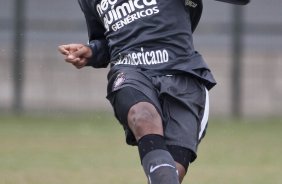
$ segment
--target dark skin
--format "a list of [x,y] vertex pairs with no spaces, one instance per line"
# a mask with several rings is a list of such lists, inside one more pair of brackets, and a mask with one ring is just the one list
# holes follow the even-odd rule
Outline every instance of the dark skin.
[[[149,134],[158,134],[163,136],[163,127],[162,120],[159,114],[153,105],[147,102],[139,102],[131,107],[128,114],[128,122],[129,126],[133,133],[137,141],[142,137]],[[178,171],[180,184],[181,183],[186,173],[185,168],[181,165],[179,163],[175,162]]]
[[[128,119],[128,124],[134,135],[137,141],[142,137],[149,134],[154,134],[163,135],[163,127],[162,120],[159,114],[153,105],[147,102],[139,102],[131,107],[129,111],[127,119]],[[78,69],[80,69],[87,65],[88,60],[93,55],[92,50],[88,47],[82,44],[68,44],[66,45],[62,45],[58,47],[59,52],[65,56],[65,61],[74,65]],[[186,173],[185,168],[180,164],[176,162],[176,166],[178,171],[180,184],[181,183]]]

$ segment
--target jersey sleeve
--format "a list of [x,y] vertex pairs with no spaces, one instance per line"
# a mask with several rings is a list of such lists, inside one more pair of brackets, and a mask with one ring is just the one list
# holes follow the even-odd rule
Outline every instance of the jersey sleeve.
[[78,0],[80,6],[82,11],[83,11],[86,21],[88,32],[89,41],[87,45],[91,48],[92,52],[92,56],[89,60],[87,66],[91,66],[95,68],[103,68],[107,67],[110,61],[110,55],[109,50],[108,43],[104,35],[105,29],[100,21],[98,16],[93,11],[90,7],[86,0]]

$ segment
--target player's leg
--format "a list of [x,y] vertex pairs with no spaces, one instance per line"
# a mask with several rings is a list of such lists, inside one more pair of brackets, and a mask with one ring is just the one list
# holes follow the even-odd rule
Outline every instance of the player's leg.
[[159,91],[155,91],[156,87],[152,84],[152,78],[145,75],[137,70],[132,70],[125,68],[116,72],[111,71],[109,75],[108,93],[107,97],[111,103],[114,109],[116,117],[123,126],[126,134],[126,142],[131,145],[138,145],[138,147],[143,168],[149,180],[153,184],[157,184],[161,183],[164,184],[168,183],[170,184],[179,183],[176,167],[178,167],[182,177],[183,174],[183,168],[178,164],[176,165],[173,158],[169,152],[165,143],[165,140],[163,136],[163,123],[165,119],[162,112],[162,108],[159,99]]
[[167,145],[167,147],[170,153],[175,161],[176,165],[179,175],[179,180],[181,183],[183,179],[186,174],[190,163],[193,158],[193,152],[190,150],[186,148],[179,146],[171,145]]
[[[165,142],[163,135],[163,130],[162,119],[153,102],[148,99],[144,101],[144,94],[134,89],[127,88],[126,90],[130,90],[130,94],[133,94],[134,98],[138,98],[139,95],[143,100],[137,103],[130,107],[127,118],[128,126],[133,133],[138,143],[138,148],[141,161],[144,171],[148,178],[149,184],[179,184],[176,166],[172,157],[168,151]],[[126,95],[127,99],[130,95]]]
[[179,175],[178,173],[179,177],[179,180],[181,184],[186,174],[186,171],[184,167],[182,166],[184,165],[179,164],[181,163],[175,162],[176,163],[176,167],[178,171]]
[[163,136],[163,129],[162,120],[158,112],[154,106],[151,103],[147,102],[139,102],[131,107],[129,110],[128,115],[128,123],[129,127],[132,131],[137,141],[138,141],[144,136],[150,134],[154,134]]
[[116,116],[123,126],[126,131],[127,135],[127,143],[132,144],[137,143],[141,161],[143,168],[145,173],[148,178],[149,183],[154,184],[179,184],[179,180],[178,177],[175,163],[172,157],[168,151],[165,142],[163,135],[163,129],[162,120],[161,116],[159,112],[156,108],[158,102],[150,99],[145,95],[141,92],[132,87],[123,87],[114,93],[110,101],[112,102],[115,112]]
[[130,108],[128,115],[128,124],[138,142],[138,147],[141,161],[145,172],[148,178],[150,184],[175,184],[179,183],[179,181],[176,166],[172,157],[168,151],[165,142],[163,135],[163,130],[162,119],[160,115],[156,109],[151,103],[145,102],[139,102]]
[[[186,174],[189,164],[195,160],[196,156],[197,147],[202,136],[202,134],[200,135],[201,130],[206,128],[206,123],[202,119],[208,120],[205,118],[203,118],[206,114],[205,110],[209,110],[205,104],[209,101],[206,99],[207,93],[204,86],[200,82],[195,79],[188,76],[174,76],[164,79],[165,75],[164,77],[158,77],[155,83],[161,85],[162,107],[163,107],[162,112],[165,114],[162,116],[168,117],[166,122],[164,124],[164,133],[166,141],[167,146],[170,153],[176,162],[178,167],[180,182]],[[163,81],[167,81],[164,83]]]

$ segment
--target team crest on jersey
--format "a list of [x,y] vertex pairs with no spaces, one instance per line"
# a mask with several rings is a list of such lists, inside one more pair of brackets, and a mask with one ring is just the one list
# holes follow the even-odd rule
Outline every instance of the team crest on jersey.
[[126,78],[125,79],[125,74],[123,73],[119,73],[116,78],[114,82],[113,87],[114,90],[120,87],[124,82]]

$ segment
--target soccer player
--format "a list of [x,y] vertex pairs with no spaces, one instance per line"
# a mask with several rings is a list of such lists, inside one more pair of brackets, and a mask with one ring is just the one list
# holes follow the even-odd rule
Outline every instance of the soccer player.
[[[72,64],[78,68],[89,66],[100,68],[110,66],[108,77],[107,98],[112,105],[116,117],[124,128],[126,136],[126,142],[130,145],[137,145],[142,166],[150,184],[176,184],[181,183],[187,171],[189,164],[197,158],[197,148],[200,141],[204,136],[207,125],[209,109],[209,101],[208,92],[216,83],[210,70],[201,55],[194,49],[192,35],[200,19],[202,10],[202,0],[79,0],[80,7],[85,15],[88,30],[89,44],[69,44],[59,46],[59,50],[65,57],[65,61]],[[219,0],[240,4],[245,2],[238,0]]]

